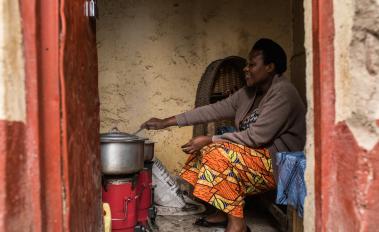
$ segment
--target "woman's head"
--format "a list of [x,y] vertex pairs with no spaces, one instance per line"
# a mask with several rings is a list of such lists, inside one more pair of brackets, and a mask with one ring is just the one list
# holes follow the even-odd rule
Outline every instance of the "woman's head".
[[272,40],[263,38],[258,40],[254,45],[249,54],[247,65],[244,69],[246,77],[246,81],[248,86],[258,85],[263,83],[267,81],[271,77],[277,74],[281,75],[286,71],[287,67],[287,58],[285,52],[282,47],[273,41]]

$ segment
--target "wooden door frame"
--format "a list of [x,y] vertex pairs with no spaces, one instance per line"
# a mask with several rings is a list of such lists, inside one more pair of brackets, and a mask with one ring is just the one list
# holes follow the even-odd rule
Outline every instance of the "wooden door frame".
[[68,219],[69,211],[67,207],[65,190],[68,183],[64,175],[66,168],[63,164],[64,147],[61,134],[62,128],[61,122],[64,121],[61,112],[60,80],[61,76],[59,70],[59,44],[60,22],[59,16],[60,0],[20,0],[24,47],[25,67],[26,78],[27,132],[26,142],[28,155],[33,156],[32,169],[27,173],[29,181],[32,181],[33,209],[35,231],[59,231],[68,230]]
[[327,207],[329,198],[327,197],[328,189],[324,186],[331,180],[328,180],[330,165],[328,161],[332,155],[333,138],[335,119],[335,89],[334,84],[335,80],[334,61],[334,28],[333,1],[325,0],[312,0],[312,25],[313,65],[313,87],[314,109],[314,143],[315,165],[314,171],[315,189],[315,226],[316,231],[326,231],[325,222],[326,215],[324,211],[329,209]]

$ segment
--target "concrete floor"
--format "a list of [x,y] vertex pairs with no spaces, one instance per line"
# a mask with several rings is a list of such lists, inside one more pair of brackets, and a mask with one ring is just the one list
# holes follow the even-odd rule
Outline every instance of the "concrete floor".
[[[193,225],[194,221],[202,215],[190,215],[188,216],[157,216],[156,222],[160,232],[213,232],[221,232],[225,229],[217,228],[204,228]],[[259,209],[259,207],[255,208],[255,212],[249,207],[250,209],[245,210],[246,219],[251,231],[256,232],[275,232],[279,231],[276,227],[276,223],[270,214],[263,210]]]

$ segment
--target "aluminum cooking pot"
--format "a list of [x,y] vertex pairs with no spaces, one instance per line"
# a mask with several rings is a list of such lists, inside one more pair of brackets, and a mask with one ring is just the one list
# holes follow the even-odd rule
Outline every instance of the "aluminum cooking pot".
[[144,165],[144,143],[146,139],[133,135],[126,133],[120,132],[117,128],[113,128],[109,133],[104,133],[100,135],[101,149],[101,160],[102,170],[103,174],[110,175],[128,174],[135,173],[143,169]]
[[151,161],[153,159],[154,155],[154,142],[147,140],[146,142],[145,140],[144,147],[144,160],[147,161]]

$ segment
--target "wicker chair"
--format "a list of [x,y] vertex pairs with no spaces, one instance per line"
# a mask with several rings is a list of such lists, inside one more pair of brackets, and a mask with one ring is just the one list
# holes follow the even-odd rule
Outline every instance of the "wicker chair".
[[[223,99],[227,97],[232,93],[246,85],[245,84],[243,69],[246,63],[245,59],[237,56],[232,56],[217,60],[211,63],[206,69],[200,80],[198,87],[196,96],[195,107],[207,105]],[[216,128],[227,126],[234,126],[234,121],[226,120],[220,122],[214,123],[195,125],[193,131],[193,136],[208,135],[214,135],[216,132]]]

